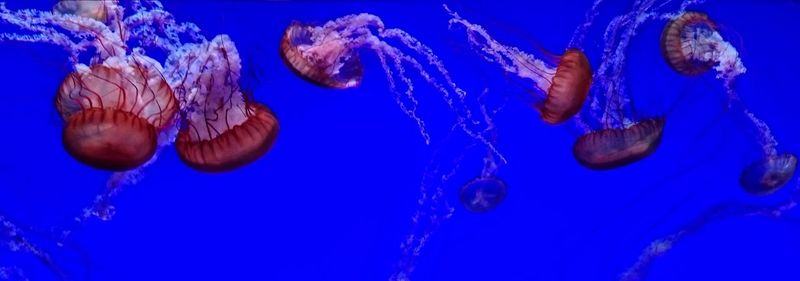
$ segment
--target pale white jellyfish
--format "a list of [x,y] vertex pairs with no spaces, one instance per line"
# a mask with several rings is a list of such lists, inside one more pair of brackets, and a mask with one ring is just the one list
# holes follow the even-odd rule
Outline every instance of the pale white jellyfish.
[[[506,191],[506,183],[497,176],[499,167],[505,163],[496,161],[495,156],[489,147],[470,138],[466,144],[459,143],[457,125],[451,128],[450,133],[438,149],[434,152],[423,176],[420,186],[420,197],[417,202],[417,207],[411,219],[411,231],[401,243],[401,256],[389,280],[394,281],[409,281],[416,266],[416,262],[424,247],[440,225],[454,214],[455,210],[446,199],[445,189],[449,186],[461,186],[459,197],[466,210],[478,213],[486,212],[496,208],[505,199]],[[484,148],[483,167],[479,175],[465,184],[455,184],[451,183],[454,176],[461,172],[461,164],[472,148]],[[480,113],[487,125],[481,133],[487,135],[492,143],[495,143],[496,128],[492,118],[504,107],[505,103],[495,107],[489,107],[484,100],[488,95],[487,89],[478,98],[480,105]]]

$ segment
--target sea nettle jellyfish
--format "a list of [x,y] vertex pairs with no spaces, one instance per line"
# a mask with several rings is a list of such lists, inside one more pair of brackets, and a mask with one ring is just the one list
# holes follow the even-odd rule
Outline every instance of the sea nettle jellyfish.
[[181,51],[173,53],[167,60],[167,68],[171,70],[167,75],[171,81],[175,81],[174,87],[186,91],[184,116],[185,121],[177,137],[176,146],[180,159],[189,166],[200,171],[213,172],[229,171],[253,162],[262,156],[271,148],[278,134],[278,122],[272,111],[265,106],[249,99],[241,90],[239,86],[241,63],[237,49],[228,36],[222,35],[215,37],[212,41],[201,44],[188,44],[183,46]]
[[526,53],[515,47],[503,45],[497,41],[481,26],[470,22],[451,10],[445,5],[444,7],[451,16],[449,23],[451,29],[458,24],[466,29],[468,40],[475,50],[480,50],[482,55],[486,60],[500,65],[504,70],[530,82],[536,90],[534,106],[539,110],[542,120],[550,124],[559,124],[568,120],[580,111],[587,96],[592,80],[591,67],[587,58],[581,50],[572,48],[567,50],[560,56],[547,55],[542,59],[538,59],[532,55]]
[[703,48],[697,45],[699,38],[707,38],[709,34],[715,32],[716,28],[716,24],[708,18],[706,14],[698,12],[684,12],[667,23],[662,32],[660,43],[662,54],[669,66],[675,71],[685,75],[698,75],[704,73],[713,66],[713,62],[707,60],[702,58]]
[[100,64],[79,68],[65,79],[59,88],[56,100],[56,107],[66,122],[63,134],[64,148],[76,159],[95,168],[118,171],[133,169],[143,164],[153,156],[156,149],[158,132],[170,123],[178,110],[177,101],[171,89],[162,75],[160,63],[143,56],[133,55],[126,58],[112,57]]
[[[317,85],[330,88],[341,89],[354,88],[362,82],[363,71],[358,52],[363,49],[377,54],[385,73],[391,92],[395,95],[397,103],[405,114],[416,122],[420,132],[426,143],[430,144],[430,137],[426,129],[424,120],[416,114],[418,102],[414,95],[414,83],[407,72],[407,67],[420,76],[430,85],[439,91],[452,112],[456,113],[457,123],[468,135],[490,147],[493,152],[502,158],[493,145],[477,132],[482,131],[480,120],[475,119],[465,101],[466,93],[455,84],[441,61],[430,48],[401,29],[386,28],[382,20],[374,15],[364,13],[355,15],[348,15],[328,22],[320,26],[294,22],[286,28],[280,44],[280,53],[286,65],[295,73],[303,79]],[[397,40],[405,50],[389,44],[387,40]],[[404,94],[398,89],[397,80],[405,86]],[[420,57],[422,62],[415,57]]]
[[[595,73],[595,81],[589,109],[586,115],[579,118],[577,124],[586,132],[577,139],[573,147],[573,155],[578,162],[588,168],[598,170],[612,169],[631,164],[647,157],[656,150],[662,138],[666,120],[666,116],[642,116],[632,106],[630,97],[625,91],[625,77],[624,73],[627,48],[642,23],[650,19],[659,17],[658,9],[664,5],[657,5],[652,2],[636,2],[632,11],[614,18],[607,27],[604,34],[604,46],[600,65]],[[579,28],[573,38],[573,43],[580,42],[586,29]],[[597,0],[588,14],[587,19],[593,19],[600,0]],[[583,27],[589,26],[592,22],[586,22]],[[591,124],[598,128],[592,130]]]
[[[207,39],[199,34],[199,27],[191,23],[179,23],[157,0],[123,1],[130,4],[124,7],[117,0],[83,1],[65,0],[55,5],[52,12],[32,9],[10,10],[0,1],[0,22],[17,27],[17,32],[0,33],[0,42],[10,41],[51,44],[63,48],[69,61],[74,65],[74,72],[65,79],[60,89],[57,103],[59,110],[67,121],[64,136],[65,148],[78,159],[99,168],[119,170],[111,176],[101,194],[74,219],[75,225],[63,230],[63,239],[84,222],[93,217],[109,221],[115,213],[110,199],[120,192],[125,185],[136,183],[142,176],[144,167],[156,161],[159,151],[176,140],[178,113],[187,113],[186,88],[180,87],[181,93],[173,93],[171,86],[181,83],[161,75],[176,70],[167,68],[162,70],[159,63],[149,58],[145,53],[154,49],[172,56],[177,52],[185,52],[184,45],[207,43]],[[220,116],[226,125],[235,126],[243,119],[229,113]],[[181,68],[182,77],[199,76],[205,68]],[[209,130],[230,131],[220,124],[209,121]],[[262,110],[251,110],[249,106],[243,115],[263,117]],[[239,108],[235,98],[231,98],[230,111]],[[192,93],[209,92],[209,89],[190,89]],[[172,66],[189,65],[172,62]],[[194,101],[203,99],[195,96]]]
[[676,72],[686,75],[696,75],[704,73],[713,68],[717,73],[716,77],[722,80],[730,107],[735,107],[741,111],[742,115],[756,129],[762,153],[761,159],[755,161],[744,168],[740,176],[740,182],[745,191],[757,195],[764,195],[772,193],[788,182],[793,175],[796,168],[796,156],[789,154],[779,154],[776,148],[777,143],[768,125],[745,107],[733,86],[737,77],[747,71],[737,50],[730,42],[726,41],[717,29],[717,25],[706,14],[698,12],[686,12],[671,16],[662,33],[661,46],[667,62]]

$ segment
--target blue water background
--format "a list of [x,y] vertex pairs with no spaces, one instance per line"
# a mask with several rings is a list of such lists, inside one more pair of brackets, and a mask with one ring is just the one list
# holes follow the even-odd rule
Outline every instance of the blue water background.
[[[166,148],[137,185],[127,187],[114,201],[118,213],[110,222],[89,221],[70,237],[90,259],[91,280],[387,280],[400,256],[400,242],[408,233],[426,163],[445,138],[452,118],[438,93],[414,74],[421,115],[431,126],[432,145],[425,145],[416,126],[396,105],[376,56],[369,51],[361,51],[365,72],[363,85],[356,89],[339,91],[320,88],[300,80],[282,64],[277,49],[283,30],[293,20],[319,23],[348,14],[366,12],[380,16],[388,27],[401,28],[430,46],[442,59],[456,82],[474,97],[486,87],[496,99],[508,98],[508,105],[496,118],[499,148],[510,160],[497,173],[509,184],[508,199],[492,213],[475,215],[457,205],[457,184],[478,175],[482,152],[474,149],[464,160],[465,169],[445,191],[455,211],[424,248],[413,276],[415,280],[616,280],[652,240],[671,234],[722,202],[773,205],[787,200],[796,183],[769,197],[752,198],[737,185],[740,169],[760,156],[754,129],[736,111],[726,111],[723,87],[710,73],[697,78],[681,77],[670,70],[660,55],[658,40],[664,21],[646,23],[629,47],[627,74],[628,92],[643,115],[667,117],[663,143],[651,157],[628,167],[605,172],[588,171],[573,159],[570,148],[580,133],[570,122],[560,126],[545,125],[527,101],[525,89],[515,86],[497,65],[486,63],[469,49],[462,29],[449,30],[441,3],[422,1],[284,1],[172,1],[164,5],[178,20],[196,22],[208,38],[225,32],[237,43],[247,70],[257,70],[259,79],[249,78],[256,98],[273,109],[281,122],[280,136],[271,151],[256,163],[230,173],[208,174],[191,170],[180,162],[172,147]],[[65,226],[103,190],[109,173],[90,169],[68,156],[60,142],[62,122],[52,104],[57,86],[66,74],[64,51],[51,46],[3,42],[0,46],[3,127],[0,139],[0,209],[16,222],[48,232],[49,227]],[[798,122],[800,63],[800,3],[788,1],[712,1],[697,7],[742,39],[737,43],[748,71],[735,84],[745,104],[771,127],[783,151],[800,152],[800,129]],[[647,280],[800,280],[800,221],[795,210],[785,218],[737,217],[715,222],[677,244],[673,250],[654,263]],[[556,53],[561,53],[591,4],[589,0],[552,1],[486,1],[449,4],[467,19],[483,25],[501,41],[534,52],[532,41]],[[584,45],[594,68],[599,65],[602,32],[611,17],[629,10],[629,2],[607,0]],[[0,265],[20,266],[32,280],[55,280],[52,274],[27,255],[10,254],[0,246]],[[57,261],[77,280],[82,280],[86,265],[72,250],[50,246]],[[9,8],[49,8],[51,1],[10,1]],[[47,235],[30,234],[33,240],[48,245]]]

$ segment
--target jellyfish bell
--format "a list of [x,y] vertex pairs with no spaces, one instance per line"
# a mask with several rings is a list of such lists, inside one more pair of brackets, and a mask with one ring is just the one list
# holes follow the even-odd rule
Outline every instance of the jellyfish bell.
[[108,19],[108,9],[104,1],[100,0],[93,1],[81,0],[60,0],[53,8],[54,13],[59,14],[67,14],[79,16],[86,18],[90,18],[105,23]]
[[677,16],[666,24],[662,32],[660,43],[662,54],[668,64],[673,70],[682,74],[691,76],[703,74],[714,66],[716,62],[704,58],[705,48],[700,45],[699,39],[709,37],[717,30],[717,26],[705,13],[689,11]]
[[461,187],[459,195],[460,201],[465,208],[471,212],[480,213],[486,212],[494,209],[502,203],[506,197],[507,191],[506,183],[500,178],[493,176],[479,176]]
[[740,177],[740,183],[746,192],[756,195],[767,195],[773,193],[788,182],[794,174],[797,163],[797,159],[795,155],[786,153],[767,157],[752,163],[743,170]]
[[321,32],[319,27],[308,26],[299,22],[294,22],[287,27],[281,40],[280,49],[281,58],[292,71],[306,81],[322,87],[341,89],[352,88],[360,85],[363,77],[363,69],[358,55],[351,47],[351,39],[343,37],[337,32]]
[[262,156],[272,147],[279,130],[278,120],[268,107],[254,101],[248,93],[244,93],[240,86],[241,71],[242,67],[239,53],[234,43],[228,36],[220,35],[210,41],[199,44],[186,45],[183,52],[174,53],[168,58],[167,68],[173,70],[167,75],[175,88],[182,89],[185,94],[183,98],[182,123],[176,139],[176,146],[180,159],[189,167],[206,172],[223,172],[237,169],[254,161]]
[[177,112],[177,102],[171,89],[161,74],[159,64],[134,55],[126,60],[114,57],[101,64],[97,64],[90,67],[80,67],[74,72],[68,75],[60,85],[56,99],[56,107],[66,124],[61,137],[66,151],[77,160],[94,168],[116,171],[130,170],[143,164],[154,155],[156,147],[156,137],[159,131],[170,124]]
[[592,71],[588,59],[582,51],[577,49],[568,49],[559,59],[556,70],[547,88],[545,100],[537,106],[539,109],[542,120],[550,124],[559,124],[564,122],[572,117],[579,112],[587,98],[592,79]]
[[588,168],[596,170],[604,170],[616,168],[636,162],[648,156],[654,152],[660,143],[663,133],[663,129],[665,122],[665,118],[654,118],[641,121],[625,128],[612,128],[600,130],[583,135],[577,139],[573,147],[573,155],[580,164]]
[[535,89],[534,100],[534,107],[538,110],[543,121],[549,124],[560,124],[572,118],[582,107],[588,95],[593,75],[591,66],[583,51],[575,48],[568,49],[560,56],[550,53],[533,40],[529,40],[534,49],[538,51],[536,55],[529,54],[516,47],[505,45],[493,38],[483,26],[472,23],[444,5],[445,10],[450,14],[450,28],[457,26],[464,27],[471,47],[487,61],[499,65],[504,71],[524,80],[526,85],[532,85]]
[[[277,136],[279,128],[277,119],[270,109],[261,104],[253,102],[245,105],[246,110],[224,113],[227,117],[216,122],[206,119],[204,121],[196,120],[188,122],[193,123],[217,123],[202,129],[195,125],[189,126],[179,132],[176,141],[176,146],[181,160],[187,165],[194,169],[206,172],[225,172],[244,166],[260,158],[271,148]],[[223,125],[220,131],[209,129],[218,127],[216,125]],[[229,118],[230,124],[224,125],[223,119]]]

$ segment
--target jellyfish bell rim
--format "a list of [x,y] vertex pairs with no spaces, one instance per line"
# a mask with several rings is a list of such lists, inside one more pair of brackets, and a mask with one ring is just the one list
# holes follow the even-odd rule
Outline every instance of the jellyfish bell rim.
[[717,31],[718,27],[716,23],[710,19],[707,13],[699,11],[693,11],[689,10],[667,22],[662,30],[659,43],[661,53],[664,60],[670,69],[680,74],[688,76],[699,76],[709,71],[716,63],[712,62],[694,63],[689,60],[683,52],[681,37],[684,28],[688,26],[699,24],[703,24],[713,31]]
[[[743,190],[749,194],[757,196],[764,196],[772,194],[781,189],[793,178],[796,171],[797,163],[797,155],[793,153],[782,153],[753,161],[746,166],[740,173],[739,183]],[[787,175],[777,183],[772,185],[764,185],[764,174],[760,179],[762,180],[757,184],[750,180],[753,175],[757,171],[763,171],[760,169],[768,169],[767,165],[773,164],[772,161],[790,161],[788,163],[791,167],[791,171],[785,174]]]
[[[290,35],[290,31],[295,28],[307,28],[312,26],[298,21],[292,21],[284,31],[280,41],[280,46],[278,50],[282,61],[292,72],[303,80],[319,87],[333,89],[343,89],[358,88],[362,83],[364,74],[363,67],[361,64],[360,57],[355,50],[348,50],[351,52],[350,63],[358,66],[353,79],[343,82],[335,79],[323,71],[309,66],[311,63],[304,59],[297,47],[291,43]],[[305,72],[301,68],[309,68]]]
[[[545,99],[536,104],[537,109],[539,109],[541,118],[546,124],[557,125],[562,124],[569,120],[579,112],[583,107],[589,92],[593,78],[592,68],[588,58],[582,50],[578,48],[568,48],[560,58],[556,70],[551,86],[547,90],[545,94]],[[567,100],[568,104],[563,104],[563,100]],[[569,85],[560,85],[564,83]],[[575,79],[579,80],[574,83]]]
[[[472,179],[462,186],[459,191],[459,200],[464,208],[470,212],[479,214],[488,212],[497,208],[506,199],[507,195],[507,184],[502,178],[492,175],[487,176],[478,176]],[[495,205],[485,209],[476,209],[468,207],[468,204],[465,204],[464,201],[465,196],[468,192],[468,187],[479,182],[489,182],[493,184],[498,182],[503,192]]]
[[[90,108],[76,112],[65,119],[66,123],[62,131],[62,142],[67,153],[79,162],[96,169],[120,172],[134,169],[142,165],[152,158],[155,153],[157,145],[157,135],[155,127],[145,119],[132,113],[112,108]],[[127,145],[131,142],[137,142],[139,144]],[[135,149],[121,149],[125,147],[132,147]],[[109,117],[113,124],[108,124]],[[123,138],[117,137],[124,134]]]
[[[190,140],[189,129],[184,127],[178,133],[175,144],[178,155],[183,163],[193,169],[208,173],[218,173],[229,172],[243,167],[256,161],[265,155],[274,145],[280,130],[278,118],[268,106],[255,102],[248,102],[247,107],[253,109],[253,114],[245,121],[224,131],[213,139],[196,141]],[[243,132],[252,135],[254,130],[264,129],[264,136],[256,141],[233,149],[224,145],[240,139],[239,134]],[[214,149],[214,145],[225,152],[213,154],[224,156],[213,159],[202,154],[209,149]],[[270,119],[272,123],[270,128],[264,128],[256,122]],[[244,150],[237,150],[243,146]]]
[[[666,122],[666,118],[662,117],[653,117],[644,119],[626,128],[612,128],[597,130],[580,136],[573,144],[573,158],[582,166],[595,171],[602,171],[611,170],[631,165],[646,158],[656,151],[660,144],[663,138],[663,133]],[[590,159],[585,153],[599,148],[593,144],[597,142],[596,137],[606,139],[608,135],[612,135],[616,137],[620,135],[624,137],[625,133],[632,132],[638,132],[635,130],[644,131],[639,133],[640,139],[653,137],[650,142],[636,142],[632,144],[627,144],[624,148],[629,149],[636,145],[645,145],[644,150],[637,153],[630,153],[626,155],[617,155],[605,160]],[[607,155],[602,158],[608,158],[611,157]]]

